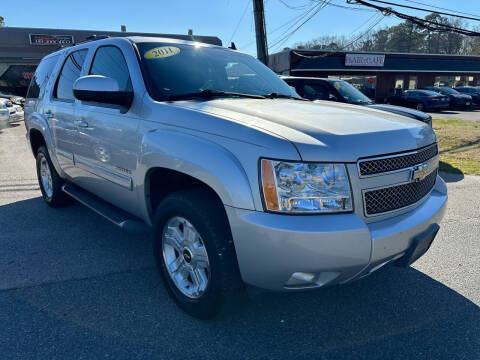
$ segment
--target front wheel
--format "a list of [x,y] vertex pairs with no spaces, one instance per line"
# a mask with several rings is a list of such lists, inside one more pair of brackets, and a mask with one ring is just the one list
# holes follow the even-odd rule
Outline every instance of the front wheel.
[[191,316],[204,319],[212,318],[223,310],[231,311],[232,305],[238,305],[238,299],[244,299],[245,294],[244,286],[241,280],[231,233],[223,205],[214,196],[204,189],[189,189],[174,193],[166,197],[157,208],[154,226],[154,250],[157,264],[169,293],[179,307]]
[[419,103],[416,105],[416,109],[419,111],[424,111],[425,107],[423,103]]

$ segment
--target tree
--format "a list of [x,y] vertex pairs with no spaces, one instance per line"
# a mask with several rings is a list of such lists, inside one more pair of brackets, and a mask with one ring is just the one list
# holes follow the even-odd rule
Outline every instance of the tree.
[[[372,33],[361,36],[361,32],[350,36],[326,35],[313,39],[304,43],[297,44],[298,48],[343,50],[360,51],[401,52],[431,53],[448,54],[480,54],[480,37],[472,37],[453,32],[447,31],[440,32],[430,30],[408,21],[404,21],[397,25],[380,29]],[[436,13],[431,13],[424,19],[437,23],[461,28],[465,28],[465,23],[461,19],[444,17]],[[480,32],[480,27],[475,30]]]

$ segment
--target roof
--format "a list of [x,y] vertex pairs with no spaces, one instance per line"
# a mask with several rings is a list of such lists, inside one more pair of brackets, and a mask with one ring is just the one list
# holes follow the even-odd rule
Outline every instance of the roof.
[[[221,46],[222,44],[221,40],[215,36],[194,35],[180,34],[156,33],[134,32],[126,32],[90,29],[64,29],[42,28],[8,27],[0,27],[0,46],[11,44],[11,45],[18,44],[25,45],[25,43],[29,43],[28,34],[70,35],[74,36],[75,43],[86,40],[86,38],[92,35],[107,35],[113,37],[127,37],[132,36],[155,37],[171,38],[197,41]],[[43,45],[49,47],[51,46],[45,45]]]
[[[363,52],[328,50],[294,49],[296,50],[286,50],[269,56],[269,66],[278,73],[289,73],[293,75],[313,75],[317,72],[341,73],[352,72],[360,73],[379,72],[437,73],[460,74],[476,74],[480,73],[480,55],[458,55],[436,54],[387,53],[375,52]],[[365,65],[361,63],[357,64],[347,63],[347,54],[381,55],[385,55],[381,62],[374,64]]]
[[281,52],[295,52],[300,54],[305,53],[309,55],[318,54],[322,54],[327,53],[332,54],[364,54],[393,56],[406,57],[417,57],[438,58],[436,57],[445,58],[457,58],[476,59],[480,59],[480,55],[474,55],[452,54],[442,54],[434,53],[436,54],[426,53],[418,53],[396,52],[380,52],[357,51],[335,50],[306,49],[286,49]]
[[46,28],[0,27],[0,61],[10,63],[35,65],[39,63],[40,59],[49,54],[62,48],[60,44],[42,44],[32,43],[32,35],[43,35],[67,38],[68,42],[64,43],[63,47],[71,45],[72,41],[76,44],[83,42],[89,37],[93,35],[101,36],[104,35],[111,37],[128,37],[139,36],[145,38],[152,38],[173,39],[198,42],[221,46],[222,42],[217,36],[210,36],[175,34],[166,34],[146,33],[126,32],[95,30],[52,29]]

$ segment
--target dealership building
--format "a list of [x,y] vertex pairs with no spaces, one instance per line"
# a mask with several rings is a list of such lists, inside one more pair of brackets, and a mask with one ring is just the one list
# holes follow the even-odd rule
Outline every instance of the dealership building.
[[143,36],[164,37],[204,42],[219,45],[223,45],[219,38],[211,36],[201,36],[170,34],[122,32],[87,30],[55,29],[35,28],[0,27],[0,92],[17,95],[24,96],[37,65],[44,56],[65,47],[88,40],[92,35],[101,36]]
[[410,89],[421,88],[432,85],[449,86],[471,85],[480,87],[480,55],[474,56],[434,54],[348,52],[344,51],[324,50],[288,49],[269,56],[269,66],[278,74],[307,77],[329,77],[347,80],[377,102],[384,102],[387,97],[394,94],[395,88]]

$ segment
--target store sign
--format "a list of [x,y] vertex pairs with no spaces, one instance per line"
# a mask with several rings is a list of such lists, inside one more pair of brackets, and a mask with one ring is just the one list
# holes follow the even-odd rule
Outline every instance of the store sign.
[[374,54],[345,54],[345,66],[362,66],[369,67],[367,66],[378,67],[384,67],[385,54],[380,55]]
[[29,36],[31,45],[57,45],[62,46],[67,45],[71,45],[74,43],[74,39],[72,35],[59,35],[37,34],[30,34]]

